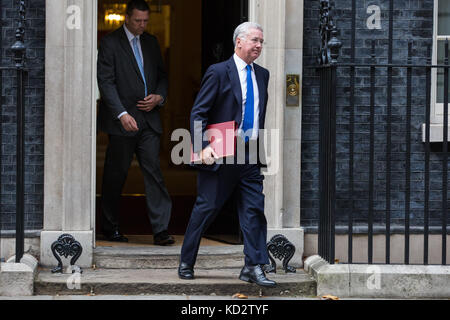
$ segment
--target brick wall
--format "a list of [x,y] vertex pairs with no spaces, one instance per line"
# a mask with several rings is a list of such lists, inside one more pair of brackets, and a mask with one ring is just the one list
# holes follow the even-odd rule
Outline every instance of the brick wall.
[[[346,226],[349,209],[353,206],[354,221],[362,227],[367,225],[369,190],[369,143],[370,85],[369,68],[357,69],[355,83],[355,98],[354,171],[353,198],[350,193],[349,182],[349,139],[350,105],[349,99],[350,73],[349,68],[340,68],[338,72],[337,107],[337,125],[336,204],[338,225]],[[315,231],[318,225],[319,209],[319,130],[319,115],[318,111],[319,95],[319,78],[315,70],[304,68],[303,79],[302,164],[301,221],[308,231]],[[413,63],[425,63],[427,56],[427,46],[432,44],[433,24],[433,0],[394,0],[393,63],[407,63],[408,41],[413,41]],[[405,212],[406,116],[406,70],[394,69],[393,74],[391,184],[391,222],[394,230],[403,230]],[[411,205],[410,216],[412,226],[422,226],[424,213],[424,169],[425,149],[422,141],[421,126],[425,121],[425,70],[414,70],[413,77],[412,117],[411,134]],[[356,20],[356,63],[370,62],[371,40],[376,39],[376,63],[388,63],[389,13],[389,0],[358,1]],[[376,78],[375,121],[375,176],[374,215],[377,226],[384,229],[386,198],[386,133],[387,97],[387,69],[377,69]],[[319,0],[305,0],[304,39],[304,67],[316,63],[316,55],[320,42],[318,30],[319,18]],[[351,61],[352,7],[352,0],[338,0],[334,12],[335,20],[340,31],[339,38],[343,44],[339,62],[346,63]],[[430,204],[432,225],[440,225],[442,186],[442,162],[440,152],[431,152],[431,185]],[[366,19],[371,15],[366,12],[368,5],[379,5],[381,9],[381,30],[367,30]]]
[[[26,63],[29,73],[26,80],[25,103],[25,200],[25,230],[34,230],[41,229],[43,225],[43,185],[44,163],[44,86],[45,34],[45,0],[27,0],[25,42],[27,49],[26,54],[27,58]],[[16,79],[14,71],[4,71],[2,81],[2,103],[1,107],[2,137],[1,178],[1,203],[0,230],[15,230],[16,184]],[[0,0],[1,20],[1,66],[12,66],[12,53],[10,49],[15,40],[15,31],[18,19],[18,0]]]

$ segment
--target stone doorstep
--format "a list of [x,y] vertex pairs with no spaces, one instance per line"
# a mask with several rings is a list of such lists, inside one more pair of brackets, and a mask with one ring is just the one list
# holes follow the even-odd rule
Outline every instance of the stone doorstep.
[[50,269],[40,269],[34,284],[35,295],[86,295],[90,294],[103,295],[137,295],[141,294],[150,295],[204,295],[231,296],[237,293],[241,293],[250,296],[293,296],[316,297],[316,284],[313,278],[300,269],[294,274],[285,274],[283,270],[275,274],[268,274],[268,278],[278,282],[277,288],[262,288],[254,284],[244,282],[238,279],[240,269],[195,269],[195,280],[182,280],[178,278],[176,268],[168,269],[84,269],[82,274],[52,274]]
[[320,296],[329,294],[344,298],[379,298],[410,299],[428,298],[435,299],[450,299],[450,266],[427,265],[429,266],[416,265],[342,264],[329,264],[319,256],[315,255],[307,258],[304,263],[305,269],[317,282],[317,294]]
[[[93,263],[97,268],[116,269],[136,269],[153,268],[158,269],[177,268],[179,264],[179,259],[181,246],[154,247],[143,246],[103,247],[94,248],[93,256]],[[218,269],[241,268],[244,262],[243,245],[225,245],[223,246],[201,246],[197,257],[196,266],[197,269]],[[277,269],[282,269],[282,262],[276,258]],[[298,268],[302,266],[290,261],[289,265]]]
[[[168,255],[166,256],[175,255],[179,255],[181,250],[181,246],[124,246],[113,246],[109,247],[105,246],[94,248],[94,254],[99,256],[110,255],[118,256],[119,255],[134,255],[151,256]],[[243,245],[223,245],[221,246],[200,246],[198,255],[225,254],[243,254]]]
[[[179,255],[181,250],[181,246],[159,247],[144,247],[99,247],[94,250],[93,264],[98,268],[117,269],[124,269],[128,268],[132,269],[151,268],[158,269],[177,268],[179,264]],[[243,245],[235,245],[231,246],[206,246],[200,247],[197,260],[196,267],[200,269],[233,268],[237,268],[242,267],[244,259],[243,249]]]

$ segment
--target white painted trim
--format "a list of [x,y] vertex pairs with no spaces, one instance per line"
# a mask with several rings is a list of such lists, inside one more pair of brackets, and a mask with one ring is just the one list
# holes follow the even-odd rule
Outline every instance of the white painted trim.
[[[96,24],[91,25],[97,18],[97,2],[90,0],[74,0],[70,5],[79,7],[79,27],[68,27],[67,20],[72,13],[67,11],[68,2],[59,0],[46,0],[45,98],[44,184],[44,226],[41,236],[41,247],[49,244],[42,242],[50,232],[83,234],[83,259],[92,259],[93,235],[93,219],[95,211],[94,203],[95,189],[93,174],[96,166],[90,168],[95,157],[92,153],[95,136],[95,110],[92,103],[94,87],[92,83],[95,67],[92,53],[96,51],[96,32],[93,38]],[[44,253],[40,251],[41,259]]]
[[[433,67],[431,77],[431,95],[430,116],[430,120],[431,124],[430,129],[430,142],[443,142],[443,103],[437,103],[436,101],[437,97],[436,93],[437,89],[437,69]],[[439,0],[434,0],[433,25],[433,35],[432,58],[432,64],[437,64],[437,48],[438,40],[444,40],[450,37],[444,36],[438,36],[438,6]],[[425,132],[425,124],[422,124],[422,140],[424,143],[426,139]],[[450,120],[450,114],[449,117]],[[450,140],[450,134],[449,137]]]
[[[275,174],[265,175],[264,187],[265,201],[265,210],[268,227],[278,229],[283,228],[284,205],[283,156],[284,127],[285,81],[285,57],[286,49],[285,34],[286,0],[275,1],[269,0],[249,0],[249,19],[262,25],[264,32],[265,43],[263,51],[257,62],[257,63],[270,70],[269,93],[265,126],[266,129],[279,129],[279,133],[276,145],[271,144],[271,148],[266,147],[266,150],[274,149],[278,149],[279,153],[278,169]],[[273,171],[269,164],[269,172]]]
[[[435,124],[431,123],[430,126],[430,142],[443,142],[443,125],[442,123],[438,124]],[[422,125],[422,142],[426,142],[426,135],[425,137],[426,129],[426,125],[424,122]],[[450,126],[448,129],[448,135],[449,139],[448,139],[450,142]]]

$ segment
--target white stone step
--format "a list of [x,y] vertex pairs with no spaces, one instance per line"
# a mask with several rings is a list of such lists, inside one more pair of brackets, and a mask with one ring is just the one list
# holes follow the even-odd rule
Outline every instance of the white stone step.
[[[121,246],[107,247],[103,246],[94,249],[94,264],[96,268],[115,269],[164,269],[177,268],[179,264],[179,259],[181,250],[181,246],[167,246],[163,247],[149,246]],[[197,269],[241,268],[244,263],[243,245],[224,245],[222,246],[200,246],[195,267]]]
[[244,294],[248,296],[291,296],[312,297],[316,296],[316,283],[313,278],[301,269],[297,269],[296,273],[285,273],[281,271],[275,274],[267,274],[268,278],[277,282],[277,286],[273,288],[262,288],[256,285],[245,282],[238,279],[240,269],[195,269],[195,280],[182,280],[178,278],[177,268],[163,269],[91,269],[83,269],[82,274],[52,274],[49,269],[42,269],[38,272],[34,285],[35,295],[84,295],[88,294],[105,295],[137,295],[141,294],[148,295],[204,295],[231,296],[237,293]]

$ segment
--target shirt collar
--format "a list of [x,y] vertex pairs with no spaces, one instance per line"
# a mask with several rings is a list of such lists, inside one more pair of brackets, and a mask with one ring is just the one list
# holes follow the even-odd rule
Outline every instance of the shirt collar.
[[138,34],[137,36],[133,35],[127,28],[124,22],[123,26],[126,34],[129,41],[130,43],[136,36],[137,38],[139,41],[140,37]]
[[[234,53],[233,57],[236,65],[239,71],[245,70],[247,65],[247,63],[242,59],[235,53]],[[252,68],[253,71],[254,69],[253,64],[254,63],[250,64]]]

